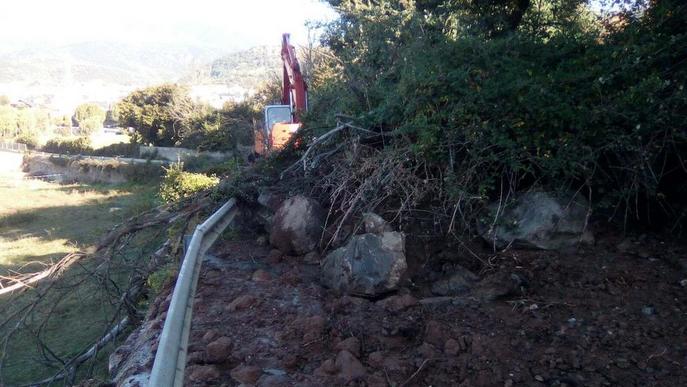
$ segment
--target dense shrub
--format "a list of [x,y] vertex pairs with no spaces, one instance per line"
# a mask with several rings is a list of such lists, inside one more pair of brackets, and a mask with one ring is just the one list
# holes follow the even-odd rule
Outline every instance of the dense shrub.
[[25,133],[23,133],[16,137],[15,141],[19,143],[25,144],[29,149],[35,149],[38,145],[38,137],[35,133],[29,132]]
[[151,184],[152,181],[156,185],[163,172],[163,168],[161,165],[152,163],[149,161],[142,164],[129,164],[124,170],[125,177],[131,182],[143,184]]
[[190,196],[198,192],[212,188],[218,185],[219,181],[217,177],[196,173],[187,172],[183,170],[183,163],[176,163],[165,169],[165,173],[161,183],[159,193],[162,200],[168,203],[177,201]]
[[94,150],[91,154],[96,156],[111,157],[122,157],[135,158],[139,156],[139,145],[135,143],[116,143]]
[[43,152],[76,155],[78,154],[85,155],[89,155],[93,153],[93,149],[89,138],[85,137],[80,137],[73,139],[52,139],[46,142],[46,143],[42,148]]
[[[525,10],[522,24],[505,27],[488,21],[496,14],[461,8],[451,1],[423,2],[423,7],[388,1],[371,3],[354,0],[336,1],[342,17],[331,25],[323,40],[337,57],[328,70],[331,75],[323,86],[313,91],[305,136],[321,134],[334,124],[333,112],[355,117],[355,123],[385,135],[379,146],[394,155],[407,150],[406,167],[422,165],[420,177],[435,187],[426,199],[461,205],[450,210],[469,217],[469,210],[512,192],[536,187],[551,190],[581,190],[607,218],[655,220],[670,226],[687,217],[687,168],[684,160],[687,153],[687,132],[684,127],[687,98],[684,88],[687,81],[687,35],[684,31],[685,8],[670,0],[653,1],[649,10],[624,20],[617,29],[604,29],[588,17],[578,18],[574,6],[571,12],[548,14],[545,25],[531,25],[533,9]],[[552,1],[553,6],[566,5],[564,1]]]

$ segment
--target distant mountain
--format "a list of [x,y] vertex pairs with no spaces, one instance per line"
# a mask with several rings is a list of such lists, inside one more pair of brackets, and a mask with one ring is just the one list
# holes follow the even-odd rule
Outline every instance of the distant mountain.
[[39,83],[58,84],[82,83],[98,81],[109,84],[134,85],[176,81],[194,68],[211,61],[223,54],[216,49],[177,45],[112,43],[104,42],[88,42],[52,48],[14,51],[0,54],[0,83],[9,83],[13,82],[35,84]]
[[195,68],[180,80],[183,83],[195,85],[202,84],[225,84],[231,86],[237,86],[245,89],[254,90],[262,83],[274,77],[281,77],[282,65],[280,54],[280,47],[274,46],[258,46],[250,49],[229,54],[206,64]]

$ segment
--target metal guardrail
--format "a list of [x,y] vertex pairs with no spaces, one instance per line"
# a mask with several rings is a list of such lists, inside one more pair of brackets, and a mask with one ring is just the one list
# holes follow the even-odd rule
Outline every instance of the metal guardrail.
[[188,247],[177,279],[161,335],[148,386],[156,387],[179,387],[183,385],[193,305],[194,298],[203,257],[207,251],[236,215],[237,211],[236,199],[232,198],[204,222],[196,228]]
[[25,144],[7,141],[0,141],[0,150],[18,152],[26,152],[27,150],[27,145]]

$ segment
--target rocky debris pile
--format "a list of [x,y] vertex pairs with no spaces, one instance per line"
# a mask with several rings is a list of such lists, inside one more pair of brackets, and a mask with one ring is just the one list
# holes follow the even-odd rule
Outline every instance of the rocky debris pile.
[[581,243],[593,243],[594,239],[592,234],[587,229],[587,224],[590,206],[586,199],[579,195],[558,196],[544,192],[531,191],[520,194],[513,202],[503,207],[501,202],[492,203],[489,207],[489,216],[485,216],[479,223],[478,231],[483,238],[491,244],[500,249],[508,246],[549,250],[558,250],[575,246]]

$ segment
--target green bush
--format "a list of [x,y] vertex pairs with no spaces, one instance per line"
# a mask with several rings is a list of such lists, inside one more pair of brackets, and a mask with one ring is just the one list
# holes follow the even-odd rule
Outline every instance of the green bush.
[[[323,39],[339,60],[329,69],[332,74],[324,85],[311,93],[311,110],[305,126],[311,136],[325,133],[334,123],[332,112],[356,117],[356,124],[384,134],[385,152],[408,152],[406,167],[422,166],[420,178],[432,183],[444,197],[427,194],[426,199],[476,208],[511,192],[537,188],[549,190],[582,190],[608,218],[653,220],[668,226],[687,219],[687,169],[684,162],[687,149],[685,125],[687,69],[684,65],[687,40],[683,27],[686,11],[671,0],[652,2],[643,17],[629,20],[624,27],[600,35],[598,27],[580,19],[550,23],[558,27],[546,29],[514,26],[506,33],[500,27],[488,33],[469,31],[449,21],[461,19],[460,10],[450,1],[432,2],[443,6],[426,13],[385,0],[375,5],[345,7],[358,1],[339,1],[342,18],[332,24]],[[488,21],[490,16],[479,9],[469,17],[476,21]],[[532,20],[530,8],[523,22]],[[459,214],[467,214],[469,208],[460,208]]]
[[159,194],[162,200],[168,203],[174,202],[187,197],[191,196],[195,193],[213,188],[219,184],[219,178],[212,176],[208,176],[203,174],[187,172],[183,170],[183,163],[175,163],[168,168],[164,168],[165,172],[160,188]]
[[42,148],[43,152],[75,155],[79,154],[82,155],[91,155],[94,151],[91,145],[90,139],[86,137],[81,137],[74,139],[50,139]]
[[31,132],[27,132],[20,134],[15,140],[19,143],[25,144],[29,149],[35,149],[38,145],[38,138],[36,134]]
[[135,158],[139,156],[139,145],[135,143],[117,143],[106,146],[102,148],[96,149],[92,152],[92,155],[106,157],[122,157]]
[[124,169],[124,173],[128,181],[136,183],[150,184],[153,180],[156,185],[163,172],[163,168],[161,165],[153,163],[149,161],[142,164],[130,164]]

